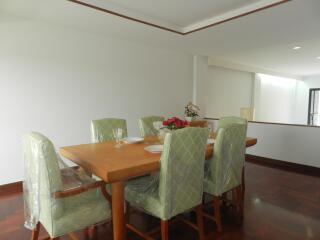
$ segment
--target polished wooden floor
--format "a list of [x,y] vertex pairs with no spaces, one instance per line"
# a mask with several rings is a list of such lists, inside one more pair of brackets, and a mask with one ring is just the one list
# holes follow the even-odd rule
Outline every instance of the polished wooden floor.
[[[206,239],[241,240],[287,240],[320,239],[320,177],[314,177],[268,167],[251,163],[247,163],[246,168],[246,177],[247,187],[245,203],[245,216],[243,224],[240,226],[232,211],[226,211],[224,215],[224,232],[221,234],[217,234],[213,222],[206,221]],[[23,228],[23,205],[21,193],[9,192],[0,196],[0,240],[22,240],[30,238],[30,231]],[[196,233],[186,225],[178,223],[173,226],[170,231],[170,238],[176,240],[189,240],[198,239]],[[131,217],[130,221],[136,225],[145,229],[159,224],[157,220],[142,214],[134,213]],[[92,239],[112,240],[112,234],[110,226],[108,225],[99,226],[97,234]],[[129,240],[140,239],[129,233]],[[78,232],[79,239],[85,239],[81,232]],[[46,236],[45,231],[40,234]],[[69,239],[65,237],[61,239]]]

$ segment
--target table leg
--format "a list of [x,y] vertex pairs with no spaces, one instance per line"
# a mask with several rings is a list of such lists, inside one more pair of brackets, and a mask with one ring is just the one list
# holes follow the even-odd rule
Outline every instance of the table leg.
[[124,183],[122,182],[115,182],[117,183],[112,183],[112,209],[113,229],[113,239],[116,240],[126,240],[126,233],[124,209]]

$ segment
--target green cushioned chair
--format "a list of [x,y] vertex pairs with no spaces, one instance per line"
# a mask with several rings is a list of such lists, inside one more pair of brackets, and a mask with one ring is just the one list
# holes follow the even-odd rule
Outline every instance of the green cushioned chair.
[[[164,143],[164,148],[160,162],[160,174],[135,179],[127,182],[125,189],[125,197],[129,205],[142,209],[147,213],[161,219],[161,223],[162,239],[168,239],[168,220],[184,212],[196,207],[200,239],[203,239],[202,212],[202,205],[204,166],[206,144],[209,132],[207,128],[192,128],[192,127],[174,131],[166,135]],[[144,234],[130,225],[127,226],[141,236]]]
[[[33,230],[32,239],[38,239],[40,224],[44,227],[48,233],[51,239],[57,239],[61,236],[103,222],[111,218],[111,212],[109,204],[100,190],[105,187],[84,174],[78,174],[78,171],[70,168],[60,169],[59,165],[61,161],[58,156],[52,143],[46,137],[39,133],[32,133],[23,137],[23,145],[25,164],[24,196],[26,221],[25,226]],[[72,182],[74,187],[69,188]]]
[[[103,118],[105,119],[93,120],[91,122],[91,142],[94,143],[100,143],[102,142],[114,140],[113,129],[119,128],[123,129],[123,138],[127,137],[127,127],[126,120],[124,119],[108,118]],[[111,194],[111,185],[107,185],[107,190],[109,195]],[[98,176],[94,175],[92,177],[97,180],[101,180]],[[109,200],[112,200],[110,196],[107,196]]]
[[[91,142],[94,143],[100,143],[102,142],[114,140],[113,129],[119,128],[123,129],[123,138],[127,137],[127,127],[126,120],[124,119],[108,118],[103,118],[105,119],[93,120],[91,122]],[[109,194],[111,194],[111,185],[108,185],[107,188]],[[97,180],[101,180],[100,178],[94,175],[93,174],[93,178]]]
[[164,117],[156,116],[149,116],[147,117],[143,117],[138,120],[139,127],[140,131],[141,137],[150,136],[155,136],[158,134],[158,130],[154,128],[153,123],[159,121],[164,121],[165,119]]
[[[224,117],[220,118],[219,122],[218,123],[218,128],[221,127],[226,127],[231,124],[237,123],[241,124],[245,124],[246,126],[246,132],[247,130],[247,120],[244,118],[232,116],[227,116],[229,117]],[[244,201],[245,189],[245,167],[243,167],[242,174],[242,195]]]
[[124,129],[123,130],[123,137],[127,137],[127,129],[126,120],[122,119],[108,118],[104,118],[106,119],[94,120],[91,123],[91,139],[93,143],[95,143],[107,141],[114,140],[113,131],[113,129],[118,128]]
[[223,127],[221,128],[228,126],[228,125],[237,123],[241,124],[245,124],[247,127],[247,120],[244,118],[232,116],[227,116],[229,117],[224,117],[220,118],[218,124],[218,128]]
[[205,213],[205,215],[216,221],[218,231],[222,231],[220,211],[220,203],[222,195],[230,191],[232,191],[236,200],[236,205],[239,211],[242,210],[243,204],[241,187],[242,171],[245,159],[245,151],[246,147],[245,144],[247,124],[246,123],[233,123],[229,122],[225,125],[219,122],[219,126],[214,146],[214,155],[211,160],[206,161],[204,184],[204,192],[214,196],[214,218]]

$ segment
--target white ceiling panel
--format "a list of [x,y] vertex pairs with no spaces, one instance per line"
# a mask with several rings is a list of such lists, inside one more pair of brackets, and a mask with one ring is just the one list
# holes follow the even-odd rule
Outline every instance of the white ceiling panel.
[[[303,76],[320,73],[320,60],[316,58],[320,56],[320,33],[319,29],[320,17],[320,0],[295,0],[252,14],[197,32],[183,36],[170,32],[111,15],[64,0],[30,0],[26,1],[16,0],[0,0],[0,10],[12,15],[34,20],[52,23],[110,37],[115,37],[150,45],[162,47],[194,54],[209,56],[222,62],[228,62],[267,69],[279,72]],[[191,17],[177,17],[174,24],[198,19],[203,8],[194,6],[195,15]],[[180,7],[182,0],[170,0]],[[293,46],[301,46],[300,50],[293,50]],[[145,7],[140,10],[145,13],[149,7]],[[131,0],[138,3],[142,4],[143,0]],[[9,21],[0,18],[0,27],[2,21]],[[167,0],[163,0],[155,2],[170,2]],[[124,4],[126,1],[118,0]],[[238,0],[238,4],[244,3]],[[179,7],[176,11],[181,12]],[[193,2],[203,2],[199,0]],[[210,1],[202,1],[207,3]]]

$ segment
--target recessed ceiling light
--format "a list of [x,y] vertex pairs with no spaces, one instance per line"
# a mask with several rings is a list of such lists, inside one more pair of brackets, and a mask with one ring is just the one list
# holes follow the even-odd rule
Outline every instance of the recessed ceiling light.
[[320,60],[320,56],[316,58],[318,59],[319,60]]
[[302,48],[299,46],[295,46],[294,48],[293,46],[293,50],[298,50]]

